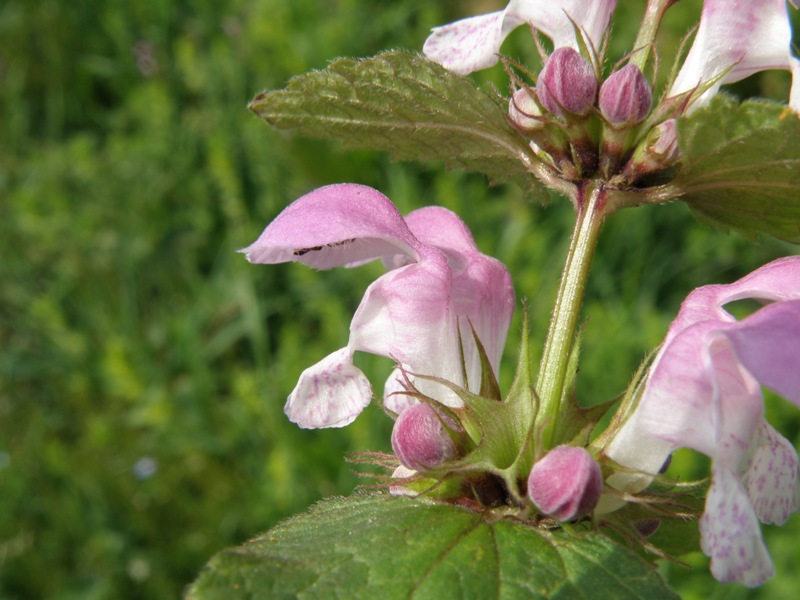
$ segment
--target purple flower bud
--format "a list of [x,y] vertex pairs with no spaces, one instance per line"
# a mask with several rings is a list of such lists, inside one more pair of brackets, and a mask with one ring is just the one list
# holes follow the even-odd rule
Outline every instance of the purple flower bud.
[[408,408],[401,413],[395,423],[391,438],[392,447],[401,464],[411,469],[418,470],[423,470],[435,467],[452,458],[456,455],[456,446],[443,422],[446,417],[440,416],[429,404],[421,403]]
[[649,113],[652,103],[652,91],[645,77],[637,66],[629,63],[624,67],[610,75],[601,86],[599,94],[599,105],[601,113],[614,127],[621,127],[641,123]]
[[523,131],[531,132],[543,128],[546,122],[536,117],[540,117],[542,113],[541,108],[531,96],[527,89],[521,88],[515,92],[509,105],[509,118],[516,127]]
[[599,465],[584,448],[563,445],[552,449],[548,454],[534,465],[529,476],[527,484],[528,494],[532,501],[543,513],[560,521],[567,521],[580,518],[592,512],[598,503],[603,487],[603,479]]
[[537,87],[537,96],[542,106],[554,115],[565,116],[565,112],[577,115],[584,116],[590,113],[594,105],[598,85],[594,70],[591,64],[575,50],[569,47],[560,47],[553,52],[547,61],[539,76]]

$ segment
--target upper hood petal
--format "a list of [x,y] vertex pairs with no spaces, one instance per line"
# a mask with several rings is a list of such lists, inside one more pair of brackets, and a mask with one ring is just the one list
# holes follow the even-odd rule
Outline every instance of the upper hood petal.
[[755,299],[768,302],[775,302],[791,300],[800,300],[800,256],[790,256],[772,261],[731,284],[706,285],[692,291],[683,302],[676,318],[671,325],[663,344],[667,344],[676,334],[696,323],[709,320],[725,323],[735,322],[734,317],[723,308],[725,304],[744,299]]
[[301,262],[319,269],[366,261],[400,253],[416,257],[417,242],[393,203],[381,193],[369,187],[355,184],[336,184],[314,190],[291,204],[270,224],[253,244],[242,250],[250,262],[272,264],[287,262]]

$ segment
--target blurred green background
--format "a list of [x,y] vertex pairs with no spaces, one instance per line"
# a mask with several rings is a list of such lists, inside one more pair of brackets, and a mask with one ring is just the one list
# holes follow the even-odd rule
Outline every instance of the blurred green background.
[[[216,551],[241,542],[325,496],[350,493],[358,482],[342,455],[352,451],[389,449],[390,421],[374,406],[346,430],[302,431],[286,420],[281,409],[301,370],[346,343],[351,315],[380,266],[319,273],[299,265],[254,266],[238,254],[287,203],[318,185],[356,181],[382,189],[405,212],[433,202],[456,210],[470,225],[482,250],[503,260],[512,271],[519,299],[528,299],[535,350],[543,338],[572,218],[569,204],[555,199],[546,209],[529,203],[514,186],[487,189],[483,177],[443,171],[440,165],[394,164],[383,154],[341,151],[338,145],[274,131],[246,111],[246,102],[262,89],[282,87],[288,79],[340,55],[367,56],[392,47],[420,48],[431,26],[502,7],[502,2],[247,0],[108,0],[3,0],[0,9],[0,598],[176,598]],[[585,348],[580,377],[580,398],[590,404],[619,394],[647,350],[659,342],[684,295],[699,284],[730,281],[793,248],[767,239],[758,244],[697,225],[683,205],[677,204],[620,213],[607,224],[587,294]],[[686,598],[797,598],[798,518],[783,528],[764,528],[779,575],[758,591],[714,584],[700,553],[687,557],[694,570],[667,564],[662,570]],[[683,0],[668,16],[661,55],[665,63],[699,14],[700,0]],[[621,0],[610,51],[614,61],[630,48],[645,1]],[[736,87],[739,94],[788,95],[789,76],[770,72]],[[797,443],[800,426],[797,410],[771,398],[767,408],[772,422]],[[522,27],[503,48],[510,56],[535,65],[533,44]],[[361,357],[360,363],[379,389],[392,366],[384,359]],[[507,386],[515,358],[521,318],[516,314],[501,379]],[[675,461],[678,477],[700,476],[702,463],[687,454]],[[505,88],[506,78],[499,68],[479,76]]]

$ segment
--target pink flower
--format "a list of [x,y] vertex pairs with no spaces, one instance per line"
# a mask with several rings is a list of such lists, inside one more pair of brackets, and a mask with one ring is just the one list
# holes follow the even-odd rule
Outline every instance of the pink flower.
[[800,61],[791,55],[792,33],[786,0],[705,0],[699,27],[694,42],[670,91],[672,96],[688,91],[721,75],[723,76],[693,104],[693,108],[707,104],[722,84],[733,83],[762,70],[773,69],[790,70],[794,76],[789,105],[796,111],[800,111]]
[[423,51],[428,58],[459,74],[466,74],[492,66],[498,62],[497,54],[504,40],[511,31],[522,24],[528,24],[551,38],[555,48],[566,46],[578,49],[574,26],[578,27],[589,42],[598,50],[617,0],[512,0],[503,11],[468,18],[450,24],[435,28],[424,44]]
[[[476,391],[480,384],[480,361],[469,324],[473,326],[493,366],[497,368],[513,310],[514,293],[507,269],[498,261],[479,252],[467,227],[455,214],[441,207],[422,208],[403,218],[388,198],[371,188],[353,184],[340,184],[319,188],[289,205],[264,231],[255,243],[243,250],[250,262],[271,264],[294,261],[320,269],[342,266],[356,266],[380,258],[390,270],[369,286],[350,325],[349,343],[303,372],[284,409],[291,421],[305,428],[340,427],[351,423],[372,398],[371,385],[352,361],[354,351],[362,351],[395,359],[419,390],[449,406],[461,406],[461,401],[452,391],[437,383],[413,377],[417,375],[436,376]],[[391,392],[402,391],[403,374],[396,370],[387,383],[387,403],[398,412],[408,405]],[[466,370],[462,366],[459,338],[463,344]]]
[[[609,485],[634,492],[645,487],[673,450],[682,447],[694,449],[713,458],[712,481],[700,525],[703,551],[712,558],[712,574],[722,582],[737,581],[749,586],[759,585],[773,574],[773,568],[762,539],[758,522],[781,524],[800,507],[800,482],[797,453],[793,446],[765,421],[760,383],[800,406],[800,256],[792,256],[770,263],[731,285],[708,285],[695,290],[685,300],[656,357],[639,403],[606,450],[607,456],[642,475],[621,472],[609,478]],[[770,303],[738,322],[723,305],[748,297]]]

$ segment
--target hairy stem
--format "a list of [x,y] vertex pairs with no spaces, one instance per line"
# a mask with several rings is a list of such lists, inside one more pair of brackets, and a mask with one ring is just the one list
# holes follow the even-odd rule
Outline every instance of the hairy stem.
[[636,40],[634,44],[630,62],[638,67],[643,73],[657,34],[663,16],[667,9],[679,0],[648,0],[647,7]]
[[536,421],[541,425],[540,438],[543,449],[550,449],[554,444],[553,438],[556,428],[571,351],[575,339],[585,287],[598,237],[604,220],[613,210],[602,182],[590,181],[579,188],[576,200],[577,217],[560,283],[540,365],[536,386],[540,406]]

